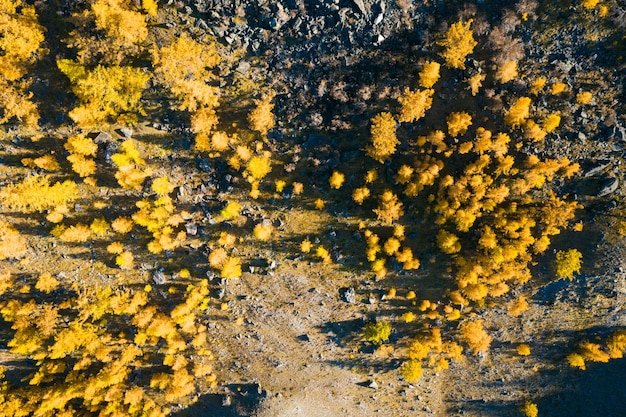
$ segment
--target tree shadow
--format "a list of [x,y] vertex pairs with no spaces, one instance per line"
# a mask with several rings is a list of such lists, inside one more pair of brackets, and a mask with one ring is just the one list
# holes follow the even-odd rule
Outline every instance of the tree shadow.
[[[527,400],[537,404],[540,415],[557,417],[590,415],[595,416],[613,416],[622,415],[623,400],[626,396],[626,389],[621,382],[623,374],[626,370],[626,359],[613,359],[606,363],[588,363],[585,371],[569,366],[564,357],[575,349],[571,341],[599,336],[606,337],[615,329],[604,327],[595,327],[580,332],[566,331],[536,336],[537,341],[548,337],[557,341],[547,346],[536,343],[532,347],[534,363],[543,363],[542,370],[519,380],[516,375],[504,369],[505,365],[495,363],[478,368],[476,372],[482,375],[478,385],[469,389],[462,386],[463,381],[453,382],[460,390],[449,389],[445,400],[448,415],[515,416],[520,416],[520,409]],[[490,400],[476,398],[482,394]],[[493,345],[492,352],[496,350],[499,346]],[[496,372],[490,369],[497,368]]]
[[219,394],[205,394],[199,397],[197,402],[188,407],[183,410],[173,413],[172,416],[179,417],[193,417],[197,416],[210,417],[244,417],[253,416],[255,410],[258,406],[267,396],[267,392],[262,389],[260,385],[253,383],[247,384],[228,384],[222,387],[223,393]]
[[591,364],[585,372],[574,369],[565,369],[560,377],[561,383],[555,384],[563,390],[559,393],[539,398],[536,402],[541,414],[550,417],[583,416],[617,416],[623,414],[623,405],[626,401],[626,388],[623,383],[623,376],[626,371],[626,359],[617,359],[605,364]]

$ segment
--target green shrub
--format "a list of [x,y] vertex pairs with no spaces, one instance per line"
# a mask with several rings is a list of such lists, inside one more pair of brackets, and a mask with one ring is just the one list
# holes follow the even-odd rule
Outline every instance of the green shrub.
[[378,322],[376,323],[369,323],[365,326],[364,331],[364,337],[366,341],[374,343],[379,345],[388,340],[391,332],[392,328],[390,324],[385,322]]

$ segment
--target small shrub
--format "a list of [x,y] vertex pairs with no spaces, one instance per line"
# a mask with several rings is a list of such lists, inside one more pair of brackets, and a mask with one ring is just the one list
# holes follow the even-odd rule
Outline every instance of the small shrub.
[[557,277],[562,278],[566,278],[571,281],[576,273],[580,272],[581,266],[581,262],[582,254],[578,250],[574,249],[569,249],[571,250],[557,252],[556,257],[556,273]]
[[590,104],[593,97],[592,93],[587,91],[577,93],[576,100],[577,103],[582,105],[586,105]]
[[305,253],[309,253],[310,252],[312,248],[312,244],[310,240],[306,239],[301,242],[300,247],[301,252]]
[[528,400],[527,400],[524,405],[520,408],[520,410],[524,416],[529,417],[537,417],[538,415],[538,409],[537,405],[532,402]]
[[570,365],[570,366],[578,368],[582,370],[586,370],[585,360],[580,354],[576,353],[572,353],[566,357],[567,360]]
[[365,326],[364,331],[364,337],[366,341],[379,345],[388,340],[393,326],[386,322],[378,322],[376,323],[369,323]]
[[230,201],[222,210],[219,215],[225,220],[230,220],[239,216],[241,211],[242,207],[239,203],[234,201]]
[[316,250],[316,254],[320,259],[321,257],[322,262],[327,263],[331,263],[332,261],[331,256],[327,249],[326,250],[323,246],[319,246]]
[[334,171],[331,176],[329,180],[329,183],[332,189],[340,189],[343,184],[345,180],[345,176],[342,172]]
[[550,93],[553,95],[557,95],[567,90],[567,85],[564,83],[556,83],[551,86]]
[[417,382],[422,377],[423,371],[420,361],[411,359],[403,363],[400,368],[400,372],[404,378],[408,383],[413,383]]
[[527,344],[519,344],[516,349],[519,356],[527,356],[531,354],[531,350],[529,345]]

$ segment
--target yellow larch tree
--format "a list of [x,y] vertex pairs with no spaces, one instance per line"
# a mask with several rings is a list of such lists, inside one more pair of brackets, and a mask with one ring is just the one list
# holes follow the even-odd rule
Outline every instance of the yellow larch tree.
[[447,67],[461,69],[465,69],[465,62],[467,55],[469,55],[477,44],[473,37],[472,31],[470,27],[472,21],[471,19],[464,23],[458,22],[453,24],[444,35],[444,37],[437,43],[445,48],[443,52],[440,55],[445,59]]
[[92,67],[97,64],[106,65],[120,65],[141,54],[149,35],[146,19],[151,12],[156,12],[156,5],[148,4],[154,2],[145,2],[146,8],[139,7],[139,3],[129,0],[96,0],[90,2],[90,6],[81,12],[73,14],[71,19],[75,29],[70,32],[69,36],[65,41],[68,46],[77,50],[76,60],[81,64]]
[[27,252],[26,241],[22,235],[9,223],[3,220],[0,220],[0,260],[4,260],[8,258],[22,258]]
[[44,29],[38,22],[34,6],[25,4],[19,0],[4,0],[0,6],[0,112],[0,125],[15,119],[25,127],[37,127],[39,116],[37,107],[31,100],[32,94],[27,91],[30,81],[27,77],[27,72],[43,51],[40,46],[44,39]]
[[371,138],[370,136],[371,144],[366,147],[367,154],[374,159],[381,163],[383,163],[390,158],[395,152],[398,141],[396,134],[396,122],[391,113],[383,112],[375,116],[371,121]]
[[138,43],[143,41],[147,38],[148,34],[147,26],[145,20],[145,16],[140,13],[129,8],[129,0],[96,0],[91,6],[91,10],[94,14],[96,27],[100,30],[104,31],[109,38],[116,40],[121,40],[128,43]]
[[58,208],[72,202],[79,197],[78,186],[72,181],[57,182],[50,186],[50,177],[43,175],[34,175],[26,178],[23,181],[10,184],[4,187],[0,191],[0,202],[5,209],[27,213],[40,212],[46,210]]
[[275,92],[271,92],[263,97],[261,100],[256,101],[256,108],[249,114],[248,119],[251,128],[259,132],[264,136],[267,135],[268,131],[275,126],[275,121],[273,112],[274,105],[272,101],[275,96]]
[[152,56],[155,75],[156,80],[170,90],[179,101],[179,109],[194,112],[203,107],[213,108],[217,107],[219,98],[219,88],[208,83],[217,78],[210,70],[218,65],[221,60],[215,45],[211,43],[206,44],[200,43],[186,35],[182,35],[168,45],[153,49]]
[[452,112],[447,118],[447,122],[448,130],[449,134],[453,137],[464,134],[472,123],[471,115],[465,112]]
[[518,74],[517,62],[513,61],[509,61],[499,66],[497,71],[495,75],[496,80],[502,83],[506,83],[516,78]]
[[504,121],[512,127],[514,128],[518,127],[523,124],[526,119],[530,116],[530,111],[531,99],[527,97],[521,97],[515,101],[509,110],[505,115]]
[[139,68],[114,66],[110,67],[97,66],[92,70],[88,70],[83,66],[71,60],[59,60],[56,65],[70,80],[74,94],[79,98],[80,105],[72,110],[69,114],[73,121],[81,127],[87,128],[94,127],[116,120],[122,115],[133,117],[144,112],[138,103],[151,75]]
[[466,343],[467,343],[476,356],[480,352],[484,352],[488,350],[492,340],[491,336],[484,330],[482,319],[463,323],[460,328],[461,339]]
[[422,70],[419,74],[419,85],[426,89],[431,89],[440,77],[440,64],[435,61],[427,61],[424,65]]
[[378,208],[373,210],[381,221],[385,224],[391,224],[398,219],[404,214],[403,204],[399,200],[397,196],[388,190],[381,195]]
[[412,91],[410,89],[406,88],[402,96],[397,99],[402,106],[398,120],[400,122],[414,122],[425,116],[426,111],[432,106],[432,96],[435,91],[431,89]]

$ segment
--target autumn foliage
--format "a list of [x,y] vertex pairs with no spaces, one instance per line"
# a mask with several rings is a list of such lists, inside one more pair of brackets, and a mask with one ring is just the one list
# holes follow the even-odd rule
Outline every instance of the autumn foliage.
[[138,103],[150,77],[151,76],[138,68],[114,66],[110,67],[98,66],[92,70],[88,70],[78,63],[68,60],[59,60],[57,64],[59,68],[70,80],[74,94],[78,97],[81,104],[69,113],[70,117],[81,127],[94,127],[109,121],[117,121],[121,115],[131,116],[141,114],[142,110]]
[[[136,416],[144,415],[165,416],[173,403],[189,403],[200,386],[215,385],[216,378],[211,367],[212,353],[206,348],[207,328],[197,316],[208,306],[208,289],[206,280],[188,286],[178,304],[168,310],[154,304],[151,295],[142,290],[114,289],[110,287],[82,290],[73,294],[66,294],[63,303],[48,303],[38,296],[25,303],[15,300],[2,302],[0,311],[4,320],[11,324],[14,334],[8,345],[14,354],[27,355],[37,360],[37,366],[27,378],[28,385],[14,387],[3,382],[3,415],[13,415],[18,412],[24,415],[60,415],[76,409],[87,409],[93,412],[113,412],[119,415]],[[38,289],[50,291],[53,277],[48,276],[45,286],[42,277],[37,284]],[[134,376],[142,373],[149,382],[145,385]],[[62,320],[59,305],[64,305]],[[160,362],[162,366],[154,367],[154,361]],[[30,387],[41,387],[37,391]]]
[[445,48],[441,55],[444,59],[447,66],[452,68],[465,69],[465,64],[466,56],[472,52],[477,43],[474,39],[470,26],[472,22],[472,20],[465,22],[459,22],[452,24],[441,40],[438,43]]
[[[457,329],[456,338],[475,355],[487,353],[493,340],[485,320],[465,315],[467,306],[503,305],[511,316],[520,316],[530,309],[530,300],[524,295],[509,297],[512,289],[518,291],[532,280],[531,265],[550,247],[553,237],[572,227],[577,211],[581,206],[566,195],[558,195],[551,186],[576,174],[580,167],[567,158],[539,157],[528,151],[527,143],[539,143],[559,128],[561,121],[558,109],[542,108],[542,101],[529,98],[531,94],[540,96],[541,86],[535,83],[529,86],[529,96],[516,92],[506,96],[509,104],[498,111],[445,103],[446,107],[454,107],[446,114],[431,114],[439,96],[435,91],[443,64],[456,70],[465,70],[465,61],[476,45],[469,22],[453,23],[438,43],[445,48],[441,55],[445,62],[427,60],[418,76],[420,89],[404,88],[398,99],[400,106],[395,113],[390,111],[379,112],[371,121],[367,153],[374,161],[385,164],[385,178],[378,176],[372,165],[365,165],[364,181],[355,183],[351,195],[354,202],[365,209],[370,206],[379,229],[363,225],[360,235],[365,243],[365,256],[376,279],[419,268],[426,268],[425,275],[430,272],[429,266],[419,260],[420,254],[433,259],[430,247],[436,247],[455,284],[438,303],[428,299],[414,300],[420,296],[410,289],[406,293],[406,311],[397,319],[406,323],[423,322],[439,331]],[[419,380],[424,365],[436,369],[446,369],[447,361],[457,359],[462,348],[456,344],[449,356],[440,353],[446,350],[426,337],[407,342],[407,359],[398,370],[408,382]],[[505,61],[491,73],[467,70],[471,97],[477,96],[484,82],[506,91],[509,83],[518,78],[522,68],[518,61]],[[570,277],[580,269],[579,258],[557,254],[557,276]],[[529,345],[520,345],[520,355],[530,355]]]
[[398,142],[395,131],[396,122],[391,113],[384,112],[375,116],[371,122],[371,145],[368,146],[367,151],[368,155],[379,162],[383,163],[393,155],[396,149]]
[[27,127],[37,127],[39,116],[37,106],[31,99],[33,95],[28,90],[31,80],[27,74],[29,70],[44,53],[41,45],[44,40],[44,29],[38,22],[35,8],[18,0],[5,0],[0,5],[0,110],[0,124],[4,124],[10,121],[16,121]]

